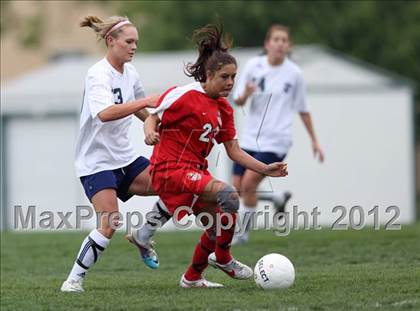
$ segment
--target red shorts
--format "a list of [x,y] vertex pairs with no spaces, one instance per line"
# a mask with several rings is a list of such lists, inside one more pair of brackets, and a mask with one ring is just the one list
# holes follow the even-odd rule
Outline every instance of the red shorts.
[[[189,213],[185,207],[188,207],[195,211],[199,210],[203,205],[203,203],[198,196],[204,192],[206,186],[213,178],[207,169],[202,170],[193,165],[187,165],[189,166],[181,167],[169,168],[162,170],[151,170],[152,186],[154,190],[165,204],[170,214],[176,214],[179,221],[184,216]],[[179,208],[178,213],[177,208]]]

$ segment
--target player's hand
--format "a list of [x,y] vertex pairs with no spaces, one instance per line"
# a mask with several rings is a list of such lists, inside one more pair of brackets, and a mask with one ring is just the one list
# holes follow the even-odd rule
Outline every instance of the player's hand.
[[268,164],[266,168],[265,175],[273,177],[283,177],[288,175],[287,164],[287,163],[280,162],[276,162],[274,163]]
[[148,102],[147,107],[151,108],[155,108],[158,101],[160,97],[160,95],[158,94],[154,94],[147,96],[147,98]]
[[160,137],[159,133],[155,131],[152,131],[146,135],[145,139],[145,143],[148,145],[155,145],[160,142]]
[[256,86],[255,84],[251,82],[247,82],[244,94],[245,98],[247,98],[251,95],[252,95],[255,90],[256,90]]
[[313,153],[315,158],[318,158],[319,162],[322,163],[324,162],[324,154],[321,148],[318,143],[316,141],[312,143],[312,145]]

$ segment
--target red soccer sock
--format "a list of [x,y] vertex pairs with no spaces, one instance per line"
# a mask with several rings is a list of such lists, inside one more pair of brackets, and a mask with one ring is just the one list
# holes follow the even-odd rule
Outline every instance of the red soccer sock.
[[192,260],[192,264],[188,268],[185,274],[185,278],[190,281],[197,280],[202,278],[202,273],[208,265],[208,257],[210,253],[214,252],[216,244],[215,241],[210,239],[211,231],[207,230],[201,235],[200,239],[195,248]]
[[[221,264],[225,264],[229,263],[232,259],[230,252],[231,243],[234,233],[236,221],[236,214],[230,214],[233,220],[233,224],[229,227],[225,229],[220,228],[219,230],[221,231],[220,235],[216,236],[216,244],[215,253],[217,262]],[[221,217],[221,224],[225,227],[228,225],[229,221],[228,215],[221,216],[221,213],[218,213],[218,217]]]

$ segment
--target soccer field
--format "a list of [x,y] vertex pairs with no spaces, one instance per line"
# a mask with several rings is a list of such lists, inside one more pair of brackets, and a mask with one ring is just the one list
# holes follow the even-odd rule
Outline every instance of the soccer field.
[[239,281],[231,279],[220,271],[208,268],[207,279],[225,284],[224,289],[180,289],[178,283],[181,275],[189,263],[195,243],[199,236],[199,232],[164,232],[156,234],[157,250],[160,256],[161,266],[155,271],[148,269],[138,259],[137,251],[123,239],[123,234],[117,234],[102,257],[90,272],[84,284],[86,292],[82,294],[61,293],[59,289],[69,270],[85,233],[3,233],[1,239],[1,310],[8,310],[310,310],[383,310],[420,309],[420,224],[410,226],[403,226],[401,231],[376,231],[369,229],[358,231],[292,231],[288,237],[277,237],[270,231],[259,231],[252,234],[250,244],[233,248],[233,255],[252,267],[262,255],[273,252],[282,253],[291,259],[296,268],[296,280],[294,285],[287,290],[263,291],[257,288],[253,280]]

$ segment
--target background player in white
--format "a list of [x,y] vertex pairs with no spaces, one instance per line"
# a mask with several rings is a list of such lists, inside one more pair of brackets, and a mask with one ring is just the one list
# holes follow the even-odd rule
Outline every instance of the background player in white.
[[[289,29],[284,26],[275,24],[270,27],[266,35],[264,46],[266,54],[249,60],[240,75],[233,95],[235,104],[242,106],[250,99],[250,111],[245,124],[245,128],[240,141],[240,146],[255,158],[266,164],[283,161],[292,145],[292,122],[295,112],[299,113],[310,137],[314,156],[318,158],[320,162],[324,162],[324,155],[319,144],[314,131],[310,114],[306,103],[303,76],[299,67],[287,57],[291,47]],[[256,172],[246,169],[235,162],[233,172],[233,184],[240,192],[243,200],[242,213],[249,213],[252,218],[258,199],[271,200],[277,211],[283,211],[284,207],[291,195],[288,191],[281,195],[274,193],[261,193],[257,195],[256,189],[265,176]],[[234,237],[233,244],[248,242],[249,232],[249,224]]]
[[[149,160],[136,153],[129,140],[128,134],[133,114],[143,121],[148,115],[146,107],[154,107],[158,99],[158,95],[145,97],[145,92],[135,68],[130,64],[137,48],[138,37],[137,28],[125,17],[111,17],[103,21],[96,16],[88,16],[81,22],[80,27],[89,27],[93,29],[99,38],[105,40],[107,48],[107,53],[105,57],[90,68],[87,74],[85,82],[85,90],[80,121],[80,131],[76,148],[76,159],[75,163],[77,176],[81,179],[86,195],[92,203],[96,212],[101,214],[101,220],[97,229],[92,230],[83,242],[73,267],[67,279],[62,285],[61,290],[67,292],[83,292],[82,283],[87,271],[96,261],[108,245],[118,223],[118,219],[109,216],[118,212],[117,196],[124,202],[134,195],[154,195],[150,187]],[[127,238],[138,247],[145,262],[150,268],[157,268],[158,263],[156,254],[150,245],[142,245],[134,234]],[[154,208],[161,206],[158,201]]]

